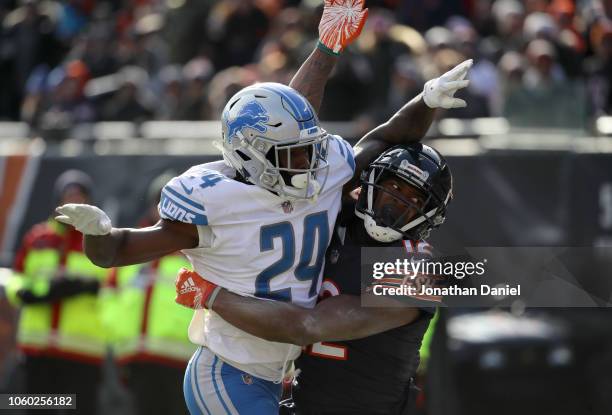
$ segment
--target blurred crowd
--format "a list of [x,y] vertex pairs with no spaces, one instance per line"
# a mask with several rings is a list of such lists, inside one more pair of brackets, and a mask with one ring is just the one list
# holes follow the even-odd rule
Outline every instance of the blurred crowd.
[[[315,44],[322,0],[0,0],[0,119],[26,121],[35,130],[65,128],[81,123],[104,121],[188,120],[217,119],[226,99],[242,87],[258,80],[288,82]],[[472,82],[468,90],[459,95],[470,103],[466,109],[452,110],[455,118],[505,116],[519,124],[578,127],[594,117],[612,113],[612,0],[369,0],[370,17],[361,37],[353,48],[345,53],[329,82],[320,117],[325,120],[360,122],[365,129],[385,119],[420,91],[425,80],[437,76],[467,58],[476,60],[469,76]]]

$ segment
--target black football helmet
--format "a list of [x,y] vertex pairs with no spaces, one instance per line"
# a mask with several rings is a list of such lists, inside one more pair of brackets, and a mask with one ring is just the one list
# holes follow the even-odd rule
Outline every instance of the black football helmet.
[[[445,222],[446,208],[452,197],[452,175],[450,169],[442,155],[430,146],[419,143],[397,146],[383,153],[361,175],[361,191],[356,206],[356,214],[364,220],[364,226],[371,237],[381,242],[390,242],[401,239],[419,240],[427,238],[431,230]],[[390,177],[398,178],[412,186],[423,199],[425,203],[421,206],[403,197],[400,193],[385,188],[379,184]],[[382,206],[376,207],[375,203],[380,192],[384,192],[395,198],[395,204],[406,205],[402,212]],[[416,211],[416,216],[407,213]]]

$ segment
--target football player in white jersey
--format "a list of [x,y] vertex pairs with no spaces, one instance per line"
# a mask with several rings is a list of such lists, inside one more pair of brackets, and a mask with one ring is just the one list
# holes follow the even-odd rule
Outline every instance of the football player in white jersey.
[[[317,47],[298,71],[289,86],[267,83],[245,88],[230,99],[222,115],[224,160],[193,167],[166,185],[159,208],[162,219],[156,225],[141,229],[114,229],[107,215],[97,207],[86,205],[66,205],[58,208],[59,220],[72,225],[85,234],[85,252],[94,263],[107,267],[146,262],[181,249],[191,262],[196,272],[221,286],[243,295],[293,302],[304,307],[313,307],[320,287],[320,271],[343,194],[356,187],[360,172],[381,153],[393,145],[421,140],[433,119],[433,107],[465,107],[465,102],[453,97],[455,91],[466,86],[465,76],[471,62],[466,62],[443,76],[427,83],[424,92],[401,109],[396,115],[364,137],[354,149],[340,137],[329,135],[320,128],[316,114],[321,102],[325,83],[342,49],[358,36],[367,15],[362,0],[327,0],[319,29],[320,40]],[[190,339],[200,347],[194,355],[187,370],[184,387],[187,404],[192,413],[214,414],[219,413],[276,414],[281,389],[280,380],[292,360],[299,355],[300,347],[260,339],[234,327],[212,312],[206,314],[201,310],[195,312],[189,332]]]

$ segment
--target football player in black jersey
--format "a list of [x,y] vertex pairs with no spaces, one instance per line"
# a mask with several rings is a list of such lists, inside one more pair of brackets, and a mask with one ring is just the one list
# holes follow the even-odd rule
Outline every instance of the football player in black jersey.
[[212,285],[208,286],[209,299],[202,302],[234,326],[267,340],[307,346],[296,362],[299,371],[298,386],[293,393],[297,414],[408,414],[409,388],[419,362],[418,351],[433,312],[432,308],[398,307],[361,307],[361,264],[360,251],[362,247],[404,246],[410,255],[431,256],[431,247],[424,241],[432,230],[444,221],[447,206],[452,196],[452,178],[450,170],[443,157],[430,146],[418,143],[393,148],[385,152],[364,171],[361,185],[350,202],[346,203],[337,221],[332,241],[327,251],[320,298],[331,297],[320,301],[314,309],[306,309],[287,303],[244,297]]

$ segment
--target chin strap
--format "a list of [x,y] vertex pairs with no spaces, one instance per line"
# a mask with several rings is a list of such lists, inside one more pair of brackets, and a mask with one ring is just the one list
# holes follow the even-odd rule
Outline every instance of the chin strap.
[[310,190],[312,188],[313,193],[313,197],[308,199],[312,203],[316,203],[321,187],[317,180],[314,179],[310,173],[304,173],[300,174],[296,174],[291,177],[291,185],[296,188],[301,190],[306,189]]
[[365,215],[364,221],[364,225],[367,232],[369,236],[376,240],[380,242],[386,243],[393,242],[402,238],[403,234],[390,228],[377,225],[374,219],[370,215]]

